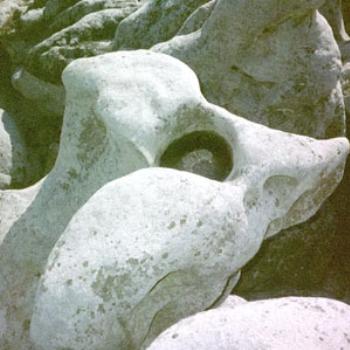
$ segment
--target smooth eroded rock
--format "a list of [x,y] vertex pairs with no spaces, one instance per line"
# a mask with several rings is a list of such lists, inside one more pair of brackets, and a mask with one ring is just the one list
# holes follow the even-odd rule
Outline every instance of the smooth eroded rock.
[[240,304],[232,309],[226,308],[221,308],[200,313],[183,320],[171,327],[159,336],[148,349],[153,350],[180,350],[184,349],[193,350],[197,349],[206,350],[237,350],[241,349],[250,350],[262,349],[281,350],[316,349],[348,349],[350,342],[350,306],[332,299],[314,298],[304,298],[288,297],[290,298],[273,299]]

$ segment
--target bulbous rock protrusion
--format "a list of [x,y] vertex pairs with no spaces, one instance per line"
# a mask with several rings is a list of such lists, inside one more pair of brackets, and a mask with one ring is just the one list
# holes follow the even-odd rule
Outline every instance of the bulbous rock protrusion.
[[[234,162],[222,181],[213,180],[182,169],[156,168],[143,169],[101,186],[74,215],[52,251],[38,289],[31,326],[32,339],[39,349],[46,346],[53,350],[65,347],[107,349],[146,346],[165,328],[185,316],[214,305],[229,293],[237,279],[233,278],[244,264],[255,255],[266,235],[276,234],[282,229],[306,220],[317,211],[322,202],[332,191],[341,178],[349,144],[345,138],[318,141],[307,137],[285,133],[249,122],[207,102],[201,95],[196,77],[183,63],[166,55],[138,51],[109,54],[94,58],[78,60],[66,69],[64,77],[72,94],[68,100],[67,119],[75,109],[84,121],[87,117],[83,109],[88,101],[94,105],[93,96],[99,95],[93,110],[96,119],[104,125],[106,134],[112,139],[132,145],[131,149],[138,149],[152,167],[162,165],[163,156],[175,143],[175,156],[191,154],[191,136],[219,134],[218,141],[228,145],[230,157],[234,152]],[[77,142],[70,136],[70,130],[64,129],[57,167],[67,167],[72,158],[72,142]],[[87,135],[74,149],[90,148],[91,139]],[[178,150],[177,141],[188,137],[190,147]],[[80,157],[81,171],[90,164],[85,158]],[[129,158],[128,153],[118,153],[119,160]],[[77,116],[72,120],[66,119],[66,123],[77,122]],[[85,84],[81,90],[81,79]],[[100,151],[106,156],[106,149]]]
[[[269,129],[238,117],[221,108],[207,102],[202,95],[197,77],[189,67],[174,57],[147,51],[113,53],[74,61],[63,73],[66,90],[66,108],[58,158],[52,171],[36,188],[27,208],[14,223],[0,227],[0,234],[3,239],[0,249],[0,313],[6,316],[0,330],[0,346],[27,350],[30,346],[28,321],[31,325],[32,339],[38,347],[57,349],[74,346],[85,350],[93,345],[104,350],[109,346],[148,343],[167,326],[192,312],[200,311],[222,300],[232,289],[240,269],[257,251],[266,233],[275,234],[282,228],[301,222],[313,215],[340,180],[349,146],[345,138],[322,141]],[[167,149],[177,140],[197,132],[219,135],[209,150],[216,155],[222,140],[234,160],[221,181],[173,169],[158,168]],[[287,191],[289,182],[277,180],[284,177],[294,178],[293,191]],[[183,249],[191,232],[198,235],[192,243]],[[97,240],[94,250],[85,245]],[[155,256],[160,257],[162,264],[154,265]],[[78,305],[84,305],[84,313],[77,312]],[[41,274],[43,282],[35,295]],[[137,262],[142,255],[149,263]],[[102,336],[93,336],[94,329]],[[3,193],[7,199],[12,193]]]
[[242,303],[231,308],[220,308],[203,312],[183,320],[171,327],[160,335],[147,350],[164,350],[168,349],[177,350],[222,350],[243,349],[247,350],[264,349],[279,350],[284,349],[288,350],[309,349],[348,349],[350,341],[350,306],[341,302],[330,299],[317,298],[288,297],[279,299],[273,299]]

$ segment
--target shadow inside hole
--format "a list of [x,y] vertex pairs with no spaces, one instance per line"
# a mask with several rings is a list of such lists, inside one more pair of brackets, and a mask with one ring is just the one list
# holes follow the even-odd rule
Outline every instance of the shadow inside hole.
[[233,169],[233,155],[231,147],[224,138],[212,131],[196,131],[185,135],[171,143],[161,157],[160,162],[160,166],[181,170],[193,173],[215,180],[222,181],[226,179]]

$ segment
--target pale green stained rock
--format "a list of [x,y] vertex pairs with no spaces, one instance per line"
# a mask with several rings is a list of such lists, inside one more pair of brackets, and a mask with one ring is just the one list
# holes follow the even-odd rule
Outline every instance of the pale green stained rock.
[[265,300],[240,304],[232,308],[221,308],[200,313],[183,320],[171,327],[159,336],[147,350],[194,350],[198,349],[205,350],[255,350],[260,349],[283,350],[316,349],[348,349],[350,342],[349,326],[350,322],[350,306],[346,304],[330,299],[318,298],[304,298],[289,297],[285,298]]

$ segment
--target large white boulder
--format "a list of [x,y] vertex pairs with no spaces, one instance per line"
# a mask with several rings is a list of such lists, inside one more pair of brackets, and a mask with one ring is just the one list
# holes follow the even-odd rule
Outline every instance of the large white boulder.
[[203,312],[183,320],[163,332],[147,350],[198,350],[258,350],[262,349],[283,350],[315,349],[319,350],[350,349],[350,306],[336,300],[319,298],[304,298],[289,297],[285,298],[274,299],[243,303],[229,308],[220,308]]
[[[66,89],[66,108],[58,158],[52,171],[31,193],[28,207],[13,225],[0,226],[0,234],[3,239],[0,249],[0,313],[5,316],[1,327],[0,347],[21,350],[30,350],[29,325],[36,345],[45,349],[75,348],[86,349],[93,345],[102,349],[126,342],[147,343],[167,326],[194,312],[200,311],[221,300],[233,287],[240,269],[257,251],[263,239],[310,217],[340,181],[349,146],[345,138],[322,141],[272,130],[245,120],[207,102],[201,94],[197,78],[188,66],[171,56],[145,51],[106,54],[93,58],[76,60],[64,72],[63,79]],[[44,275],[36,299],[35,317],[32,321],[34,299],[40,276]],[[77,311],[80,304],[93,313]],[[197,232],[192,244],[187,237]],[[83,278],[71,282],[69,275]],[[172,167],[179,170],[162,169],[158,166]],[[156,167],[130,174],[136,170],[150,167]],[[11,196],[11,192],[3,194],[5,199]],[[97,242],[92,250],[89,242]],[[160,266],[153,264],[159,258]],[[109,269],[118,264],[121,268]],[[202,293],[197,287],[203,284]]]

